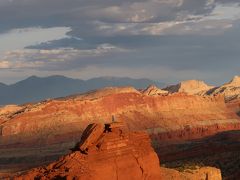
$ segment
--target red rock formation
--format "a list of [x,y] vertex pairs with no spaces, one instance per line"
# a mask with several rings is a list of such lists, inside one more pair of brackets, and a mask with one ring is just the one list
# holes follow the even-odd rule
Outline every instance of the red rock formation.
[[22,175],[14,177],[15,180],[24,180],[37,179],[41,180],[50,179],[62,179],[71,180],[75,179],[88,180],[125,180],[129,179],[134,180],[162,180],[160,179],[169,180],[186,180],[190,179],[201,180],[221,180],[221,173],[219,169],[208,167],[204,167],[193,170],[186,169],[183,173],[172,169],[160,168],[159,160],[151,145],[150,140],[147,134],[143,132],[130,132],[120,123],[112,123],[110,124],[105,124],[105,128],[102,124],[92,124],[87,127],[82,136],[80,143],[77,144],[73,150],[73,152],[68,155],[64,156],[57,161],[47,166],[33,169]]
[[237,99],[227,102],[227,107],[229,108],[235,112],[240,116],[240,99]]
[[71,148],[78,140],[84,129],[90,123],[103,123],[110,122],[114,114],[116,120],[123,120],[126,124],[127,128],[131,130],[145,130],[150,134],[155,147],[162,143],[173,141],[180,141],[204,137],[224,131],[236,129],[240,129],[239,117],[234,112],[227,108],[223,97],[219,96],[213,97],[204,97],[179,93],[164,95],[149,96],[142,93],[133,88],[109,88],[90,93],[47,101],[31,105],[23,106],[21,110],[11,114],[1,116],[3,121],[0,125],[0,159],[7,163],[0,164],[0,169],[9,168],[8,160],[14,157],[14,168],[18,163],[21,168],[26,166],[39,164],[48,162],[65,153],[67,148]]
[[151,146],[149,136],[145,133],[139,132],[130,133],[115,123],[112,124],[106,124],[104,128],[101,124],[93,124],[89,125],[82,135],[81,142],[74,148],[74,152],[61,158],[60,160],[45,167],[34,169],[23,175],[15,178],[16,180],[33,179],[62,179],[101,180],[125,180],[129,179],[134,180],[161,180],[159,161],[157,155]]
[[13,105],[6,105],[8,106],[1,107],[0,110],[0,114],[1,116],[10,114],[15,113],[23,108],[21,106]]
[[2,139],[18,135],[30,136],[30,138],[35,137],[39,135],[50,142],[55,140],[54,136],[61,136],[61,134],[65,134],[82,131],[89,122],[109,122],[114,114],[117,119],[122,119],[126,122],[129,129],[138,130],[147,130],[151,133],[162,133],[179,130],[185,130],[189,128],[206,127],[214,125],[223,125],[235,127],[239,125],[237,116],[227,108],[222,97],[204,97],[182,94],[174,94],[166,96],[146,96],[137,91],[122,92],[120,88],[119,92],[104,94],[105,90],[95,93],[63,99],[52,100],[26,107],[23,112],[16,114],[5,119],[7,121],[2,126]]

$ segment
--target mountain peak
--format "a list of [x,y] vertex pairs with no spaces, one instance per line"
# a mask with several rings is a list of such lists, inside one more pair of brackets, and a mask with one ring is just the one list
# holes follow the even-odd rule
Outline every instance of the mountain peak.
[[228,83],[226,84],[229,85],[236,86],[240,86],[240,76],[234,76],[234,78]]
[[155,85],[152,85],[148,86],[145,90],[141,91],[144,93],[143,94],[151,96],[163,94],[167,94],[169,92],[161,89],[160,89]]
[[188,81],[183,81],[176,85],[169,86],[163,90],[166,90],[173,93],[176,92],[184,92],[190,94],[196,94],[203,91],[206,91],[212,88],[212,86],[207,85],[204,81],[196,80],[186,80]]

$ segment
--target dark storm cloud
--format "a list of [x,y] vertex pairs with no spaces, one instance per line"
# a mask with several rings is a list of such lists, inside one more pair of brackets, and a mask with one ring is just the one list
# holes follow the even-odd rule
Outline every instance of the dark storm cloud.
[[86,67],[86,65],[92,65],[96,64],[104,67],[108,66],[137,67],[143,67],[147,65],[153,65],[157,67],[161,66],[171,68],[177,71],[190,69],[192,70],[211,71],[231,69],[238,66],[240,69],[239,60],[240,54],[239,49],[240,47],[239,25],[236,25],[234,29],[228,30],[225,34],[207,35],[180,35],[150,36],[146,35],[130,36],[104,37],[93,37],[81,40],[71,39],[58,40],[51,43],[42,44],[34,48],[51,49],[74,46],[77,49],[83,49],[83,47],[88,47],[89,49],[93,49],[97,46],[104,43],[111,44],[117,47],[128,49],[130,51],[122,52],[117,55],[112,55],[100,57],[81,58],[81,57],[70,62],[72,65],[68,64],[68,66],[61,66],[65,68]]
[[[162,0],[155,1],[151,0],[146,1],[132,0],[124,0],[120,1],[110,0],[91,0],[93,1],[80,0],[5,0],[0,1],[0,31],[1,31],[13,28],[20,28],[28,26],[68,26],[73,27],[89,28],[88,26],[93,21],[98,21],[115,23],[124,22],[158,22],[174,20],[183,16],[184,19],[186,15],[204,15],[208,13],[212,10],[216,3],[239,2],[231,0],[231,1],[218,0],[211,4],[208,4],[209,0],[168,0],[170,1]],[[144,8],[146,12],[141,12]]]
[[[138,68],[143,69],[147,66],[154,67],[165,67],[169,69],[169,74],[177,72],[186,71],[186,75],[190,71],[196,72],[201,71],[203,75],[210,76],[214,71],[217,74],[231,70],[237,73],[239,66],[239,44],[240,40],[239,31],[240,29],[238,19],[217,18],[212,14],[215,8],[221,4],[222,6],[231,4],[237,6],[239,0],[135,0],[124,0],[120,1],[112,0],[0,0],[0,33],[6,31],[16,28],[22,28],[35,26],[48,27],[65,26],[70,27],[69,38],[62,39],[27,47],[25,51],[13,52],[0,59],[0,68],[27,69],[31,68],[41,71],[65,71],[72,70],[77,68],[81,70],[89,66],[96,66],[102,68],[114,68],[118,67],[135,69]],[[19,57],[25,57],[20,60]]]

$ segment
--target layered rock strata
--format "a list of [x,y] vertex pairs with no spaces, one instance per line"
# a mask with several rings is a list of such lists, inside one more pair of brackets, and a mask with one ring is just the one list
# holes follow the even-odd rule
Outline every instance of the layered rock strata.
[[116,122],[104,125],[100,124],[90,124],[83,133],[81,140],[72,150],[74,152],[62,157],[57,161],[47,166],[33,169],[19,176],[15,176],[13,179],[18,180],[37,179],[41,180],[54,179],[59,179],[74,180],[78,179],[85,180],[136,180],[186,180],[190,179],[201,180],[221,180],[221,173],[219,169],[208,167],[197,168],[194,170],[187,169],[182,172],[166,168],[160,168],[158,157],[151,146],[150,139],[146,133],[142,132],[129,132],[123,125],[123,123]]
[[51,100],[49,100],[35,104],[24,105],[12,112],[3,114],[0,117],[0,173],[4,173],[10,171],[18,171],[22,170],[55,160],[62,155],[68,152],[65,150],[70,148],[77,142],[83,131],[89,123],[105,123],[111,121],[113,116],[116,120],[120,119],[124,121],[128,129],[136,131],[141,130],[145,131],[150,135],[155,148],[164,143],[175,143],[175,141],[182,141],[199,138],[215,134],[219,132],[240,129],[240,123],[239,118],[234,111],[226,107],[223,96],[205,97],[192,95],[188,95],[184,93],[164,94],[151,95],[143,93],[133,88],[108,88],[84,94]]
[[146,133],[140,132],[129,132],[124,129],[121,123],[111,123],[104,126],[100,124],[92,124],[87,127],[82,136],[80,143],[75,146],[72,153],[63,157],[58,161],[51,164],[45,167],[34,169],[21,176],[14,178],[19,180],[22,179],[65,179],[98,180],[102,179],[107,180],[142,180],[154,180],[161,179],[159,161],[157,155],[151,146],[149,137]]

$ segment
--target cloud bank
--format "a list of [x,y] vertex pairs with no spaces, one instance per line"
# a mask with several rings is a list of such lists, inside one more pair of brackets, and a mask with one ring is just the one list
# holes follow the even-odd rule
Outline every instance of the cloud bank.
[[[57,72],[64,75],[89,77],[104,75],[121,75],[120,71],[133,77],[149,77],[156,80],[173,81],[198,77],[210,81],[216,77],[220,80],[228,79],[233,75],[239,73],[239,54],[240,6],[239,0],[137,0],[120,1],[106,0],[95,0],[89,1],[81,0],[3,0],[0,3],[0,52],[0,70],[9,76],[1,76],[0,81],[8,82],[30,73],[50,75]],[[95,69],[102,73],[96,73]],[[25,70],[29,73],[21,73]]]

